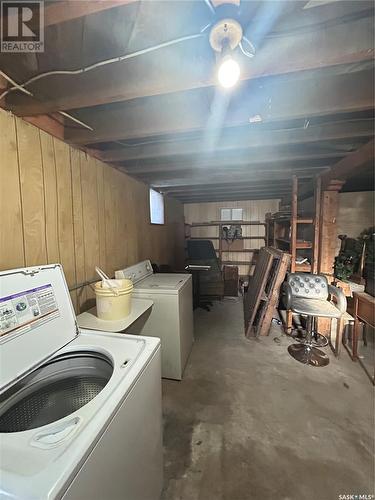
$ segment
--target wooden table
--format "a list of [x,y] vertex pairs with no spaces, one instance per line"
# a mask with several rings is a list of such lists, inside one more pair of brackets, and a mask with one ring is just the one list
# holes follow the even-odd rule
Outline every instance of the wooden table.
[[[358,342],[361,323],[365,323],[375,328],[375,298],[364,292],[353,292],[354,302],[354,311],[353,315],[355,320],[354,325],[354,329],[352,341],[352,357],[353,361],[359,361],[363,368],[367,371],[366,366],[362,362],[358,354]],[[374,375],[369,374],[370,378],[375,386],[375,368],[374,370]]]

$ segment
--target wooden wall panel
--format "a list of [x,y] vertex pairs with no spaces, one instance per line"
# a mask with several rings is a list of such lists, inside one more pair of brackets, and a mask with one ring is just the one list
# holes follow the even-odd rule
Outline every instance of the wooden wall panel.
[[63,266],[68,285],[71,286],[76,283],[75,260],[74,244],[73,221],[72,175],[71,177],[70,151],[68,146],[59,140],[54,140],[55,159],[56,163],[57,185],[58,226],[58,233],[60,252],[60,261]]
[[31,125],[21,120],[16,120],[17,124],[18,155],[20,175],[23,222],[24,243],[25,253],[25,262],[26,266],[41,264],[45,264],[47,260],[45,222],[44,191],[44,184],[39,130]]
[[45,219],[46,242],[47,258],[47,263],[54,263],[61,262],[60,257],[58,222],[58,208],[56,192],[57,192],[57,180],[54,145],[52,136],[40,130],[40,137],[43,169],[44,189]]
[[124,266],[124,262],[128,262],[128,239],[130,235],[127,235],[126,226],[126,219],[130,216],[125,209],[125,200],[122,206],[121,199],[126,200],[126,188],[122,184],[122,174],[118,171],[109,169],[105,169],[104,174],[105,181],[104,184],[104,201],[106,226],[105,231],[107,256],[106,254],[107,265],[106,272],[109,275],[113,275],[115,270]]
[[0,235],[0,268],[7,269],[21,267],[25,266],[22,214],[18,160],[16,130],[14,117],[5,113],[0,113],[0,160],[1,164],[0,201],[1,224]]
[[[96,277],[95,266],[99,264],[100,260],[99,245],[99,231],[98,208],[97,183],[97,175],[94,161],[87,155],[83,155],[81,159],[81,179],[83,211],[84,236],[85,256],[85,280],[90,280]],[[88,298],[93,298],[95,293],[88,287],[87,292]]]
[[104,192],[104,165],[100,162],[96,160],[97,182],[98,213],[98,224],[99,246],[99,267],[106,270],[106,249],[105,226],[105,215]]
[[[193,204],[188,204],[184,205],[185,223],[220,221],[220,208],[243,208],[243,220],[250,221],[259,221],[264,222],[266,213],[277,211],[279,206],[279,200],[275,199],[269,200],[252,200],[229,202],[217,202]],[[209,236],[216,237],[220,234],[218,227],[210,227],[206,228],[192,228],[192,236],[205,238]],[[252,258],[252,252],[227,252],[223,254],[223,260],[236,261],[250,261]],[[243,226],[242,229],[243,236],[264,236],[265,230],[263,226]],[[264,239],[257,239],[245,240],[244,244],[244,248],[258,249],[264,246]],[[242,275],[247,275],[251,270],[250,266],[241,265],[238,272]],[[218,249],[218,241],[213,240],[214,247]]]
[[[84,238],[83,215],[83,210],[81,186],[81,169],[80,164],[82,153],[75,149],[71,148],[70,155],[72,182],[73,214],[74,251],[75,257],[75,261],[76,285],[85,281],[85,259]],[[87,294],[86,287],[83,287],[77,290],[77,310],[81,310],[83,309],[87,299]]]
[[[166,199],[166,225],[153,227],[149,222],[148,186],[52,137],[29,124],[0,110],[0,176],[2,180],[0,188],[0,206],[2,217],[0,244],[0,270],[57,262],[62,262],[70,288],[95,277],[95,265],[101,266],[108,275],[113,276],[115,270],[148,258],[159,264],[168,264],[174,267],[176,263],[183,264],[183,205],[176,201]],[[70,293],[77,312],[87,309],[94,295],[90,287],[86,286]]]

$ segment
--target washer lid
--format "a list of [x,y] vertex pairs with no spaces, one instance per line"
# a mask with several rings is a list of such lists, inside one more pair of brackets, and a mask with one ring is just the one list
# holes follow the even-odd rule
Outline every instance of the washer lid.
[[75,338],[78,333],[74,311],[61,264],[56,264],[47,266],[26,268],[0,272],[0,393],[6,389],[24,375],[32,370],[69,342]]
[[134,286],[134,290],[141,291],[139,290],[146,291],[149,293],[155,291],[174,292],[178,292],[185,284],[191,278],[190,274],[157,273],[147,277],[141,281],[137,282]]

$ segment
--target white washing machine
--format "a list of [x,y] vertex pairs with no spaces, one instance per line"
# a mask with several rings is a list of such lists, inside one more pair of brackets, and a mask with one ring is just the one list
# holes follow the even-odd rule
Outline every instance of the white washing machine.
[[117,500],[159,500],[162,487],[162,436],[160,358],[160,341],[157,339],[79,330],[61,265],[48,266],[0,272],[0,495],[0,499],[37,500],[45,499],[84,500],[100,499]]
[[132,280],[134,285],[133,294],[134,298],[146,298],[152,300],[154,304],[150,315],[145,317],[145,320],[134,323],[126,332],[156,337],[161,338],[162,364],[162,378],[181,380],[192,346],[194,338],[192,279],[190,274],[154,273],[150,261],[146,260],[137,264],[115,272],[116,278],[127,278]]

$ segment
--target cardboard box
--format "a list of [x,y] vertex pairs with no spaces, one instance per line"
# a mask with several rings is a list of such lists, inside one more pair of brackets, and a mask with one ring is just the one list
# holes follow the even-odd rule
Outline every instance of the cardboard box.
[[230,251],[243,250],[244,246],[244,240],[242,239],[236,239],[232,242],[230,239],[228,243],[224,238],[222,241],[222,250],[225,251]]

